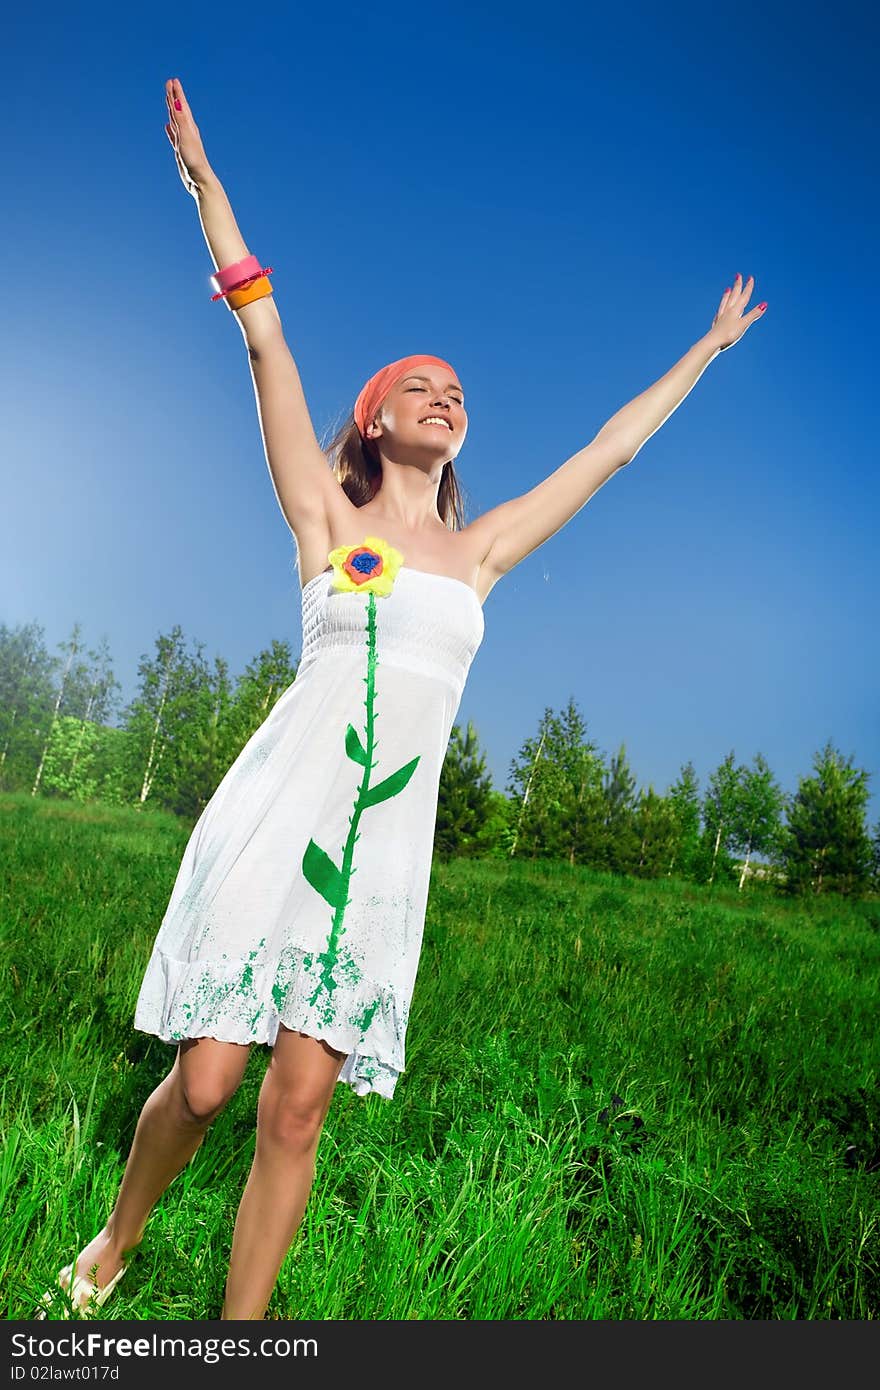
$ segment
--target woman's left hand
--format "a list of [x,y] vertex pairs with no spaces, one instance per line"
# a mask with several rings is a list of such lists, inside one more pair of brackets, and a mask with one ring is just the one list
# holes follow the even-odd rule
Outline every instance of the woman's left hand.
[[767,306],[766,302],[760,304],[744,317],[740,317],[751,296],[754,286],[754,278],[750,275],[744,284],[738,272],[732,287],[725,291],[714,319],[710,333],[722,351],[737,342],[756,319],[762,316]]

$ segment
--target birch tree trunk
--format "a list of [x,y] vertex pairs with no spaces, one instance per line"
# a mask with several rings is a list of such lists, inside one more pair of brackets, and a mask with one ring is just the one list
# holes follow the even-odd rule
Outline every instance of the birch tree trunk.
[[509,854],[512,857],[515,851],[523,814],[528,798],[536,766],[542,750],[546,735],[546,730],[542,732],[537,752],[531,768],[522,803],[513,840]]
[[93,688],[90,693],[85,714],[80,724],[80,732],[79,737],[70,766],[69,775],[73,776],[81,748],[85,725],[89,720],[95,697]]
[[743,865],[738,887],[738,891],[742,890],[743,884],[747,875],[752,845],[751,840],[750,840],[747,847],[746,856]]
[[712,867],[708,882],[711,884],[713,882],[717,857],[719,850],[723,822],[719,820],[712,860]]
[[153,782],[158,764],[158,756],[156,752],[156,748],[162,716],[166,699],[168,683],[168,672],[166,667],[159,707],[154,721],[152,737],[139,798],[139,801],[143,804],[149,795]]

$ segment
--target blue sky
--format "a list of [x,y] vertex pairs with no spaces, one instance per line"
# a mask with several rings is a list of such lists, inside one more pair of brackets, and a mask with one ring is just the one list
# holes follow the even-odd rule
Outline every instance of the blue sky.
[[180,76],[249,248],[274,267],[275,296],[320,437],[350,406],[363,381],[385,362],[414,351],[452,361],[466,389],[471,427],[457,466],[472,516],[537,484],[702,338],[734,273],[753,274],[767,314],[712,364],[671,419],[565,528],[499,582],[485,605],[486,631],[458,715],[474,721],[497,787],[545,708],[576,699],[596,743],[608,754],[624,743],[639,785],[663,791],[691,758],[702,784],[731,748],[743,763],[761,751],[788,792],[827,739],[871,774],[870,821],[880,818],[876,535],[878,479],[875,421],[877,183],[876,18],[864,5],[611,6],[390,3],[372,12],[344,1],[332,7],[263,5],[249,15],[226,5],[41,7],[38,23],[18,13],[6,27],[5,219],[8,271],[2,355],[5,526],[0,558],[0,620],[41,623],[52,649],[79,620],[91,645],[106,634],[126,700],[134,694],[138,661],[175,622],[238,673],[274,637],[301,646],[296,554],[267,475],[243,340],[227,309],[210,301],[212,262],[165,136],[164,79]]

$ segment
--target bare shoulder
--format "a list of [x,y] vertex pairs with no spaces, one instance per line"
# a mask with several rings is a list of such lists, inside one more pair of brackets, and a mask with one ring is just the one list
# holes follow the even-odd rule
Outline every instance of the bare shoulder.
[[468,568],[472,575],[471,582],[482,605],[502,574],[494,565],[490,554],[494,536],[494,531],[485,513],[471,520],[458,534],[458,541],[468,560]]
[[501,575],[486,556],[492,541],[489,532],[479,517],[453,534],[438,524],[436,535],[427,543],[425,536],[409,537],[376,518],[368,507],[360,508],[351,503],[341,486],[327,493],[325,508],[308,518],[300,518],[294,531],[297,548],[300,579],[303,586],[328,568],[328,553],[340,545],[356,544],[369,533],[382,534],[407,557],[405,563],[414,568],[458,578],[473,588],[482,604]]

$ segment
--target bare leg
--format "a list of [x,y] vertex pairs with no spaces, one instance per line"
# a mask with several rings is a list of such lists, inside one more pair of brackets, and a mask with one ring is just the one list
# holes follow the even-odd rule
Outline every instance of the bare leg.
[[207,1130],[241,1083],[250,1054],[250,1046],[220,1042],[209,1037],[182,1041],[172,1069],[149,1097],[141,1112],[115,1206],[103,1230],[83,1249],[76,1261],[76,1274],[93,1278],[102,1289],[119,1270],[128,1251],[139,1244],[154,1203],[198,1150]]
[[282,1263],[302,1219],[313,1182],[318,1141],[346,1055],[322,1042],[281,1026],[259,1095],[255,1155],[236,1219],[222,1316],[224,1320],[262,1320]]

